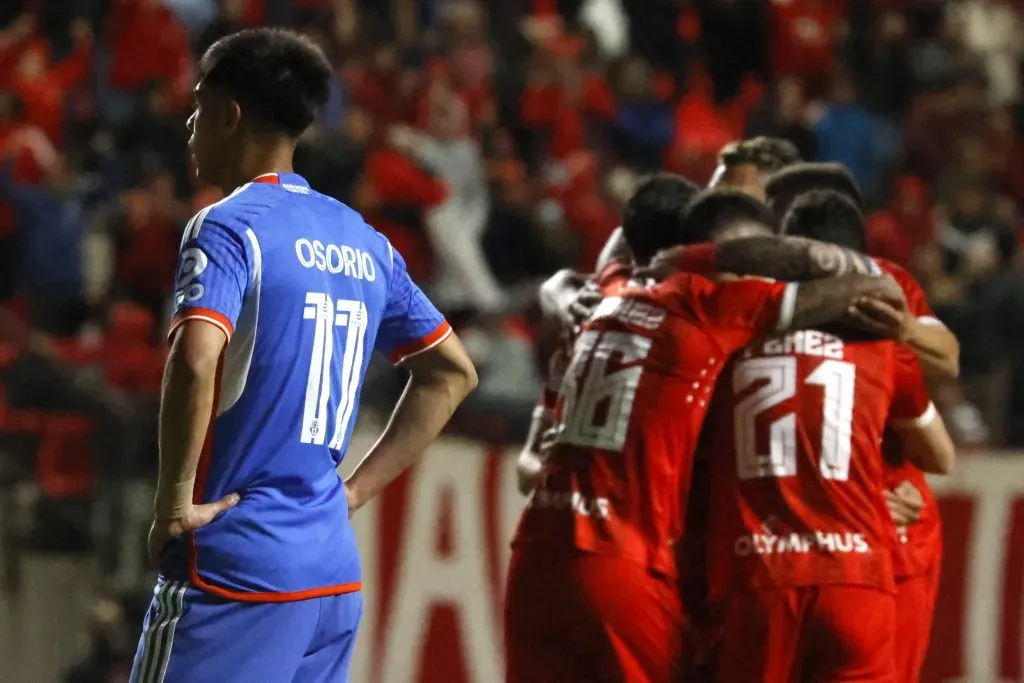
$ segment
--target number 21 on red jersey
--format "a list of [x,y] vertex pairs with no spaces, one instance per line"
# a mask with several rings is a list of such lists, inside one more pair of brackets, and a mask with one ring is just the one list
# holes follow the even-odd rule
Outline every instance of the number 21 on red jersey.
[[[735,444],[737,475],[742,480],[772,477],[792,477],[797,475],[797,415],[792,411],[770,422],[769,453],[758,452],[756,425],[760,415],[796,395],[799,389],[797,358],[782,356],[746,360],[738,363],[733,373],[733,390],[736,395],[763,381],[760,387],[737,403],[734,414]],[[824,394],[822,413],[822,435],[820,447],[820,476],[827,480],[846,481],[849,477],[856,374],[856,367],[851,363],[827,358],[802,383],[821,387]]]

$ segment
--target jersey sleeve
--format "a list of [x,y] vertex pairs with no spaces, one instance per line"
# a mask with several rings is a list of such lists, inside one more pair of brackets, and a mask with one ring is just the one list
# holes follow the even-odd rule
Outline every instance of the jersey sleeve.
[[921,427],[927,426],[937,415],[936,409],[932,401],[918,360],[909,348],[898,345],[895,350],[894,379],[894,392],[889,414],[889,422],[898,425],[915,425]]
[[717,284],[703,278],[693,277],[691,288],[692,303],[696,316],[715,330],[715,335],[725,350],[730,351],[743,347],[757,338],[774,331],[787,329],[791,323],[796,303],[797,285],[753,278],[746,278]]
[[389,244],[393,267],[390,274],[388,295],[375,347],[394,364],[399,364],[412,356],[438,345],[451,334],[452,330],[447,321],[417,285],[410,279],[404,260],[399,253]]
[[247,238],[218,220],[210,217],[205,209],[191,220],[186,228],[179,253],[171,322],[168,338],[172,338],[179,326],[187,320],[202,320],[219,327],[230,341],[254,272],[254,251]]
[[607,296],[612,296],[616,294],[627,286],[632,274],[632,269],[631,265],[619,262],[612,262],[594,276],[594,283],[602,293]]
[[924,290],[915,278],[907,271],[894,263],[879,259],[878,262],[883,272],[893,277],[900,286],[904,293],[907,305],[906,309],[922,323],[928,324],[943,325],[931,308]]
[[684,247],[679,254],[677,267],[680,272],[708,275],[716,272],[717,245],[712,242],[706,242]]

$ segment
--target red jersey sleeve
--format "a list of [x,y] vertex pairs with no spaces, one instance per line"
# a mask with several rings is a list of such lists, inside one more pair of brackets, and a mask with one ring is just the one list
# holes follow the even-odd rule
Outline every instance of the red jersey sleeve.
[[894,385],[894,393],[889,415],[889,421],[898,424],[912,423],[920,427],[926,426],[936,417],[937,413],[929,393],[920,365],[912,351],[903,346],[897,346],[895,352]]
[[678,287],[687,299],[696,317],[715,329],[715,334],[724,349],[731,352],[748,344],[757,338],[777,330],[787,329],[791,323],[796,303],[797,285],[793,283],[782,283],[768,280],[749,278],[726,282],[715,283],[698,276],[679,275],[673,286]]
[[596,274],[594,282],[602,293],[607,296],[615,295],[620,290],[626,287],[632,273],[632,265],[621,262],[611,262],[604,267],[601,271]]
[[708,242],[683,247],[678,255],[677,267],[680,272],[702,274],[706,275],[717,272],[716,263],[717,245],[712,242]]
[[876,263],[884,273],[890,275],[900,286],[904,293],[907,303],[907,310],[920,321],[927,324],[942,324],[932,310],[922,287],[910,273],[900,266],[890,261],[883,259],[875,259]]

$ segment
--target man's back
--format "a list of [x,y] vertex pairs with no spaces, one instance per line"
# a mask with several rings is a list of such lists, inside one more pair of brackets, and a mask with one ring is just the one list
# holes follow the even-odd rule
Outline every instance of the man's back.
[[199,317],[220,326],[230,338],[221,362],[215,413],[196,477],[194,500],[204,504],[236,491],[241,503],[193,535],[187,544],[173,544],[164,556],[164,573],[225,597],[243,600],[286,600],[347,592],[359,589],[359,564],[342,484],[337,472],[355,422],[362,379],[374,348],[396,361],[443,339],[451,329],[424,298],[408,279],[401,257],[351,209],[312,190],[295,174],[270,174],[242,187],[224,200],[203,210],[190,222],[183,237],[171,335],[182,320]]
[[536,543],[565,550],[576,549],[625,557],[669,576],[675,572],[671,543],[678,534],[681,517],[679,491],[688,489],[692,454],[715,380],[731,353],[776,324],[787,285],[760,281],[747,281],[718,285],[698,276],[678,275],[650,289],[634,288],[604,300],[579,335],[561,390],[559,438],[548,460],[543,478],[520,525],[515,544],[522,547]]
[[759,588],[838,584],[865,585],[892,592],[893,586],[891,553],[895,543],[893,527],[883,501],[884,478],[880,444],[889,416],[917,418],[916,394],[908,395],[897,386],[902,376],[892,342],[849,342],[827,332],[804,330],[754,344],[737,357],[716,395],[711,449],[712,491],[710,575],[712,595],[720,596],[735,588]]

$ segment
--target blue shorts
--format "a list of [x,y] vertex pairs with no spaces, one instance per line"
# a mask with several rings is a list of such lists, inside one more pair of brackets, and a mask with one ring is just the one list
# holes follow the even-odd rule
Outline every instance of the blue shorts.
[[292,683],[343,683],[348,680],[351,659],[362,608],[362,596],[359,592],[286,603],[250,603],[227,600],[201,591],[184,582],[168,581],[161,577],[157,583],[135,656],[129,683]]

